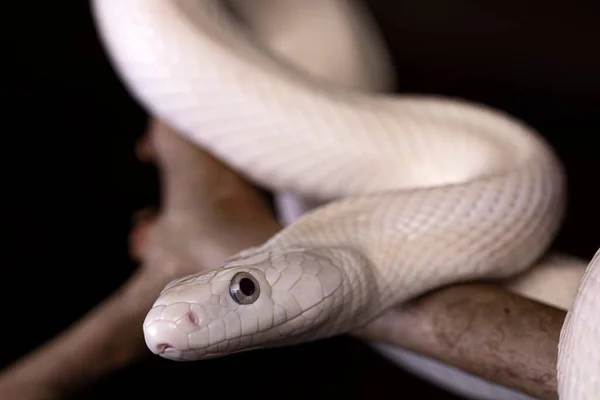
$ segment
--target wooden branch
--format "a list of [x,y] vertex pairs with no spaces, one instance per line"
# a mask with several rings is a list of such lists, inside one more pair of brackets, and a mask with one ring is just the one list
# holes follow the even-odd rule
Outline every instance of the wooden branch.
[[[142,259],[142,267],[120,290],[63,333],[10,367],[0,375],[0,398],[16,398],[24,400],[52,400],[57,399],[149,354],[144,343],[141,327],[145,314],[164,286],[174,278],[208,269],[240,250],[262,243],[281,228],[272,215],[265,202],[247,182],[205,152],[196,148],[158,122],[153,122],[149,135],[138,150],[141,158],[153,158],[160,168],[165,208],[155,220],[153,216],[143,216],[132,236],[132,256]],[[556,350],[564,312],[514,295],[494,286],[478,285],[463,285],[437,291],[407,305],[393,309],[354,334],[359,337],[378,340],[413,350],[488,379],[544,399],[556,399]]]
[[406,305],[394,308],[364,328],[356,332],[357,336],[398,346],[432,358],[480,377],[541,399],[557,399],[556,386],[556,366],[559,335],[566,313],[561,310],[518,296],[496,286],[479,284],[454,286],[436,291]]
[[157,219],[150,213],[142,213],[130,239],[133,258],[141,259],[143,265],[116,293],[58,336],[10,366],[0,374],[0,399],[39,400],[63,399],[67,395],[100,379],[105,375],[151,354],[146,348],[141,327],[146,314],[162,289],[172,279],[209,269],[231,255],[245,248],[260,244],[281,229],[273,218],[267,205],[248,183],[204,152],[196,149],[161,124],[153,123],[148,136],[138,148],[139,157],[145,159],[152,155],[158,163],[164,183],[163,193],[165,208]]

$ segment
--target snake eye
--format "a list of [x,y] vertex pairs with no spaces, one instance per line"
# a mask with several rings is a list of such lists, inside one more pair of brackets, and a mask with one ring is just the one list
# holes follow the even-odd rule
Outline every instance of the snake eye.
[[239,272],[234,275],[231,281],[229,290],[232,298],[235,302],[242,305],[246,305],[254,303],[258,299],[260,292],[260,287],[256,279],[251,274],[244,272]]

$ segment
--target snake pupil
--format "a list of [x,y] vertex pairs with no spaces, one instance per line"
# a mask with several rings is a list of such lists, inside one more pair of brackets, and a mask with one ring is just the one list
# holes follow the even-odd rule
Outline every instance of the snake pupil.
[[254,283],[251,279],[247,278],[244,278],[240,280],[239,285],[240,291],[246,296],[250,296],[255,293],[256,288]]

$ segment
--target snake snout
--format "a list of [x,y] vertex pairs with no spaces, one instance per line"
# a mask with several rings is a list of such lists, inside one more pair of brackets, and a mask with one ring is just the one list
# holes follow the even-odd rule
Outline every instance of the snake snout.
[[147,346],[154,354],[167,355],[184,351],[189,349],[188,338],[187,334],[177,326],[174,322],[166,320],[157,320],[144,327],[144,335]]
[[189,350],[188,334],[198,329],[201,322],[203,322],[198,313],[191,309],[191,305],[187,303],[175,303],[175,304],[155,306],[148,314],[144,322],[144,335],[147,346],[153,353],[169,358],[180,358],[180,353]]

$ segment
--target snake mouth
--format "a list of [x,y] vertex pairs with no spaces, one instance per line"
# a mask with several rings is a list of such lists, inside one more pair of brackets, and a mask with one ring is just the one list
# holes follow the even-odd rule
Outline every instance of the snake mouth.
[[175,350],[174,346],[173,346],[167,343],[158,343],[154,349],[152,349],[153,353],[160,355],[160,354],[167,353],[171,353],[177,350]]

